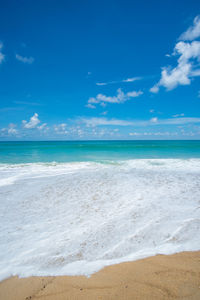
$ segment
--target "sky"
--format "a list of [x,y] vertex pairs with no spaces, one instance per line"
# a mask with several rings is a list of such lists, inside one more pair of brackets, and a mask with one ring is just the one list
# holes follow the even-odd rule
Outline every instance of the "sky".
[[142,0],[138,1],[118,0],[97,1],[39,0],[1,1],[0,18],[0,141],[17,140],[101,140],[176,139],[200,139],[200,2],[196,0],[169,0],[164,2],[159,0]]

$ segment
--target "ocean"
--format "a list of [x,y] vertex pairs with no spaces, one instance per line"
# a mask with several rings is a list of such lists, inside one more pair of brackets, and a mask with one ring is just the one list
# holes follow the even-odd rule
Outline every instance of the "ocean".
[[27,276],[36,275],[40,276],[59,275],[84,275],[88,276],[105,266],[121,262],[134,260],[158,254],[168,254],[184,251],[200,250],[200,141],[75,141],[71,142],[57,141],[50,142],[0,142],[0,280],[12,275]]
[[100,162],[113,160],[142,159],[150,158],[154,159],[163,158],[200,158],[200,141],[53,141],[45,142],[39,141],[41,142],[0,142],[0,163],[16,164],[17,163],[60,162],[72,162],[91,161]]

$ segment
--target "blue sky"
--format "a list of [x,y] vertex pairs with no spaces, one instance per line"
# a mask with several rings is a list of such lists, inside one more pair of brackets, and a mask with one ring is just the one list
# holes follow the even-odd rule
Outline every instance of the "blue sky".
[[44,140],[55,139],[59,140],[84,139],[200,139],[200,4],[197,0],[179,1],[129,1],[125,0],[89,1],[77,1],[45,0],[41,1],[20,0],[1,3],[0,18],[0,140]]

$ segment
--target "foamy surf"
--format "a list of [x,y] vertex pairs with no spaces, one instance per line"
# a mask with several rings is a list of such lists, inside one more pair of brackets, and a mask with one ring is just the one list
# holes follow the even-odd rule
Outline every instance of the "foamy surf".
[[77,163],[38,163],[14,165],[0,164],[0,196],[1,200],[0,213],[0,279],[15,275],[23,276],[40,275],[89,275],[108,265],[150,256],[158,253],[169,254],[181,251],[200,250],[199,234],[200,230],[200,159],[139,159],[106,163],[85,162]]

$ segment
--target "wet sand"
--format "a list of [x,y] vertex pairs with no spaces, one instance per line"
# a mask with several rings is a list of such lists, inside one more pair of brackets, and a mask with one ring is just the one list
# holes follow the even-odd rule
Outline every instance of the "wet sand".
[[37,277],[23,278],[13,277],[0,282],[0,300],[27,300],[34,299],[57,300],[97,300],[116,300],[120,299],[131,300],[139,299],[143,300],[147,299],[151,300],[162,299],[200,299],[200,251],[196,252],[184,252],[172,255],[160,255],[132,262],[124,263],[107,267],[87,278],[82,276]]

